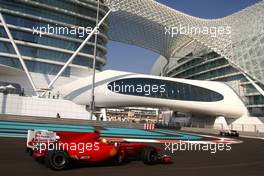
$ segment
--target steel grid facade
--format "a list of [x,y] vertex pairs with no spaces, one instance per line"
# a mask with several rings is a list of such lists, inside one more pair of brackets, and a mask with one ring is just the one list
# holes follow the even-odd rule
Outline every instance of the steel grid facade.
[[[146,48],[158,53],[168,59],[172,58],[169,65],[174,65],[177,63],[173,58],[186,55],[189,51],[196,50],[200,50],[206,48],[215,52],[227,59],[234,66],[248,74],[253,78],[263,83],[264,81],[264,34],[264,1],[262,1],[241,11],[226,17],[212,20],[198,18],[183,13],[152,0],[125,0],[119,1],[113,0],[113,3],[118,3],[120,9],[112,14],[109,20],[110,29],[109,36],[111,40],[122,42]],[[218,27],[225,26],[231,28],[231,33],[218,35],[215,38],[210,35],[191,33],[184,35],[181,34],[173,36],[165,34],[165,28],[179,27],[181,25],[195,27]],[[162,68],[157,68],[161,72]],[[193,44],[188,45],[191,41]]]

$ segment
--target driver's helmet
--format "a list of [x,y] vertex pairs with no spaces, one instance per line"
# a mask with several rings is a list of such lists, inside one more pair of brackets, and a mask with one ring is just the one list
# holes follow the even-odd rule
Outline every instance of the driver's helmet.
[[102,142],[106,144],[110,143],[108,142],[110,141],[104,138],[100,140],[102,141]]

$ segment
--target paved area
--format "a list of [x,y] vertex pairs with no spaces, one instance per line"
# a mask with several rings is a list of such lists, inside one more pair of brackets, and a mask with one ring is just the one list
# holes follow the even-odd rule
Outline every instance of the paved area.
[[[130,176],[144,176],[148,175],[155,176],[176,176],[174,175],[188,176],[192,175],[215,176],[260,176],[264,176],[264,141],[256,139],[243,139],[243,143],[233,144],[231,151],[219,151],[213,154],[207,151],[179,151],[173,154],[174,159],[174,163],[169,165],[163,165],[147,166],[140,162],[136,161],[120,166],[88,166],[76,165],[71,169],[63,171],[53,171],[48,169],[42,164],[40,164],[35,161],[24,152],[25,148],[25,138],[15,138],[5,137],[0,139],[0,165],[1,175],[17,175],[24,176],[22,175],[53,176],[73,176],[80,175],[107,176],[111,175],[116,176],[123,175]],[[159,145],[164,149],[164,144],[152,144],[155,145]]]

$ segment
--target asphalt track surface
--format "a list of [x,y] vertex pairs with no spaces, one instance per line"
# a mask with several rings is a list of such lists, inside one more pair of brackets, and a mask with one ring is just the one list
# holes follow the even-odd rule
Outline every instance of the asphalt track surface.
[[[32,176],[30,175],[39,176],[84,176],[88,175],[93,176],[136,176],[166,176],[185,175],[189,176],[193,175],[210,176],[264,176],[264,141],[257,139],[247,139],[241,138],[244,143],[237,144],[233,144],[231,151],[219,151],[213,154],[207,151],[179,151],[173,154],[174,162],[173,164],[148,166],[139,161],[135,161],[119,166],[85,166],[77,164],[73,167],[67,170],[61,171],[53,171],[45,167],[45,165],[38,163],[32,158],[25,153],[25,138],[0,138],[0,175],[7,175]],[[164,143],[159,145],[164,149]]]

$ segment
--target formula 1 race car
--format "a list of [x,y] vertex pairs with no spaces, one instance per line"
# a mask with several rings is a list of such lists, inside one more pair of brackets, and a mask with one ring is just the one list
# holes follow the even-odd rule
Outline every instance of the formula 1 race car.
[[72,161],[82,161],[88,164],[102,163],[109,162],[115,165],[119,165],[126,162],[136,160],[141,160],[144,164],[151,165],[162,163],[172,163],[172,157],[165,155],[162,156],[159,154],[160,148],[151,146],[149,144],[141,143],[115,142],[100,138],[100,131],[88,132],[57,132],[42,130],[29,130],[27,138],[27,150],[30,154],[34,158],[38,161],[45,161],[46,166],[54,170],[61,170],[69,167]]
[[228,136],[239,137],[239,133],[235,130],[221,130],[219,133],[220,136]]

